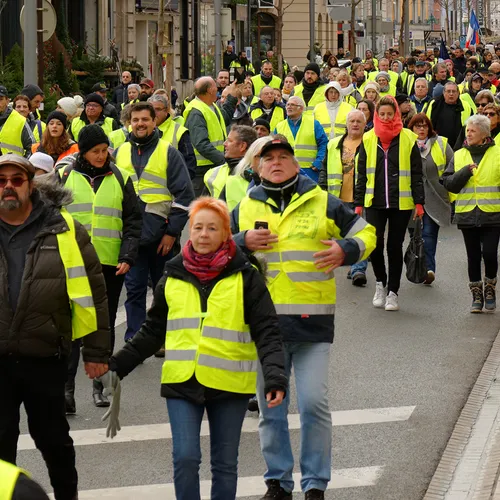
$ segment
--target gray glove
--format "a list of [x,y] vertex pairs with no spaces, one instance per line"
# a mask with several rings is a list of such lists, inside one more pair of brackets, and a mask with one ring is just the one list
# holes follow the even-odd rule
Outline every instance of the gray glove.
[[119,419],[121,392],[121,387],[120,380],[116,372],[109,371],[101,377],[99,379],[103,385],[103,395],[108,396],[112,396],[112,402],[110,407],[102,418],[102,422],[109,419],[106,431],[106,437],[114,438],[121,429]]

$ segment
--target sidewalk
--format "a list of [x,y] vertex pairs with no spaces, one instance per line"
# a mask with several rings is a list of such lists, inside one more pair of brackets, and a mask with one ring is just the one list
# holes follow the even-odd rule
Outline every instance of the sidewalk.
[[[491,350],[458,420],[423,500],[500,500],[500,486],[499,482],[500,468],[500,331],[494,342]],[[467,364],[467,358],[462,361]]]

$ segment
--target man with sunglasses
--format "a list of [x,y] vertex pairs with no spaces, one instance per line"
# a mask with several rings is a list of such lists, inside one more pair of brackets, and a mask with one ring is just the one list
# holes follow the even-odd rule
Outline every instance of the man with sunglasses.
[[83,358],[87,375],[92,379],[105,374],[110,353],[110,337],[105,284],[99,260],[85,228],[73,219],[62,206],[71,202],[67,192],[55,182],[34,184],[35,169],[29,161],[17,155],[7,154],[0,157],[0,386],[2,390],[2,401],[0,414],[0,459],[15,465],[19,432],[20,406],[23,402],[30,423],[29,430],[47,465],[56,499],[69,500],[77,499],[77,474],[75,466],[75,452],[65,413],[64,387],[67,373],[67,364],[73,338],[83,338]]

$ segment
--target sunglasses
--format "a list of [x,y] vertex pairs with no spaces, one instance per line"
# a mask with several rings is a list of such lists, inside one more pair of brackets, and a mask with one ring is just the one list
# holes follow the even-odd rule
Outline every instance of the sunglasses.
[[484,107],[488,105],[490,103],[477,103],[477,107]]
[[497,115],[497,113],[493,112],[487,112],[483,113],[483,115],[489,117],[493,117]]
[[0,180],[0,188],[4,188],[8,183],[10,181],[12,186],[16,188],[17,188],[21,187],[24,183],[28,181],[28,178],[18,177],[9,178],[1,177]]

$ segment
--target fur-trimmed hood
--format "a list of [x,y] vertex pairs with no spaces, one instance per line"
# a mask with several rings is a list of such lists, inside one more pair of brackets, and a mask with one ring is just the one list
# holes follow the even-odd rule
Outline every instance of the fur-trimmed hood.
[[71,204],[73,200],[73,194],[71,190],[65,188],[59,181],[57,171],[50,172],[51,173],[35,177],[33,181],[34,185],[34,190],[39,193],[41,200],[49,206],[54,206],[58,208]]

